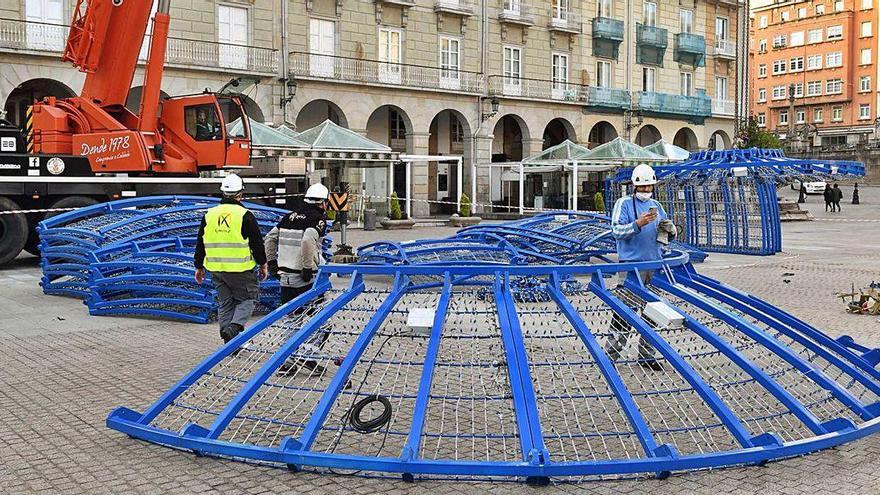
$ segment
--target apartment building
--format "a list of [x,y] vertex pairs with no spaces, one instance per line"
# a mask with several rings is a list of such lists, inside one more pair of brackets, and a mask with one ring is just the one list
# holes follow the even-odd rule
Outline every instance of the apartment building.
[[[470,189],[472,163],[515,162],[568,139],[592,147],[621,135],[643,146],[664,139],[691,150],[730,147],[734,131],[741,74],[745,19],[743,1],[731,0],[665,2],[640,0],[190,0],[172,4],[171,32],[163,91],[170,95],[222,89],[234,77],[239,85],[226,89],[242,93],[252,119],[275,123],[288,122],[303,130],[328,119],[401,152],[420,155],[463,155],[463,170],[444,163],[415,163],[410,179],[413,199],[453,200]],[[82,85],[82,75],[59,60],[74,2],[67,0],[0,0],[0,98],[9,119],[18,122],[30,100],[51,94],[62,96],[74,94]],[[399,195],[406,196],[404,166],[392,170],[366,168],[346,172],[345,179],[377,193],[387,190],[389,180]],[[544,207],[563,206],[565,189],[549,176],[530,173],[526,187],[529,207],[541,196]],[[519,196],[501,175],[480,167],[478,201],[500,203]],[[448,205],[417,203],[412,206],[416,217],[448,210]],[[589,198],[599,178],[586,176],[578,194]],[[141,75],[136,76],[129,103],[134,107],[139,97]],[[465,191],[456,191],[457,174],[464,174]]]
[[875,137],[878,112],[877,87],[878,15],[874,0],[805,0],[773,3],[752,7],[750,32],[751,42],[750,64],[751,112],[759,124],[791,144],[799,143],[812,146],[833,146],[857,143]]

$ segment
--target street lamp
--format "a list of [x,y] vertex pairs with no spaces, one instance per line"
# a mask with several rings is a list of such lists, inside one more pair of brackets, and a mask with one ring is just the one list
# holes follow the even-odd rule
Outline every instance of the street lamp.
[[[499,100],[495,97],[492,97],[490,101],[490,106],[491,112],[483,112],[481,115],[481,119],[484,121],[489,119],[495,116],[498,112],[500,104]],[[480,101],[486,101],[484,99]]]
[[284,109],[286,105],[292,101],[296,94],[297,88],[297,83],[295,79],[291,78],[282,78],[278,81],[285,83],[286,92],[287,96],[282,96],[280,104],[281,108]]

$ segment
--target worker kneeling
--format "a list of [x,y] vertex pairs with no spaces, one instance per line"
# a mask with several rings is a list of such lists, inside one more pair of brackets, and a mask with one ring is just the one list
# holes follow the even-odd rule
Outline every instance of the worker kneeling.
[[[314,286],[314,279],[318,267],[325,262],[321,253],[322,239],[326,232],[326,204],[330,192],[323,184],[315,184],[310,186],[306,192],[302,205],[282,218],[280,222],[267,234],[265,244],[271,272],[276,273],[280,281],[282,303],[286,303],[306,292]],[[310,370],[312,374],[319,375],[325,371],[316,361],[328,334],[321,329],[309,341],[303,344],[297,352],[304,358],[291,358],[279,369],[279,373],[294,374],[302,368]],[[291,313],[295,316],[304,314],[311,316],[308,309],[315,305],[301,307]],[[324,298],[320,295],[314,302],[320,303]]]
[[[616,241],[619,262],[630,262],[653,261],[662,259],[662,246],[677,234],[675,225],[668,219],[665,211],[660,203],[651,197],[657,180],[652,167],[643,164],[634,168],[631,179],[635,190],[631,196],[625,196],[617,200],[612,211],[612,234]],[[623,318],[615,313],[611,323],[611,333],[605,349],[610,359],[616,362],[632,331]],[[663,368],[654,355],[654,350],[642,335],[638,345],[639,365],[657,371]],[[651,270],[639,271],[645,284],[649,283],[653,274]],[[622,286],[629,272],[621,272],[617,285]]]
[[223,196],[219,205],[211,208],[207,211],[200,225],[194,259],[196,269],[195,280],[201,285],[205,279],[206,270],[211,273],[211,279],[217,291],[220,335],[224,342],[228,342],[241,332],[254,310],[259,294],[259,283],[254,269],[258,264],[260,279],[265,280],[269,274],[263,240],[256,217],[241,204],[244,190],[242,179],[236,175],[229,175],[222,180],[221,189]]

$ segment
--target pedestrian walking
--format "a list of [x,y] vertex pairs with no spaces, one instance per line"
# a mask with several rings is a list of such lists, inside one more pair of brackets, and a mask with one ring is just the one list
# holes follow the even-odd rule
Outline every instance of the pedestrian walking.
[[209,209],[203,217],[199,229],[194,258],[196,283],[203,284],[208,271],[217,293],[220,336],[226,344],[241,332],[252,314],[259,295],[258,279],[254,269],[259,265],[259,276],[264,281],[269,274],[263,240],[256,217],[241,204],[245,187],[241,178],[233,174],[224,178],[221,185],[222,198],[220,204]]
[[[326,206],[329,195],[328,188],[321,184],[314,184],[308,188],[302,204],[292,212],[284,216],[280,221],[266,236],[265,245],[270,271],[276,274],[280,282],[282,303],[287,303],[311,289],[314,285],[314,280],[318,267],[325,263],[321,253],[322,240],[326,232]],[[311,376],[321,376],[326,369],[318,364],[318,358],[329,334],[327,329],[321,328],[297,350],[297,356],[291,357],[277,371],[284,375],[292,375],[304,369],[309,371]],[[308,317],[314,313],[308,309],[315,306],[301,306],[290,314],[296,316],[304,314]],[[314,300],[319,303],[323,301],[323,295]]]
[[859,192],[858,185],[859,184],[855,183],[854,186],[852,198],[852,205],[856,205],[860,204]]
[[837,211],[837,213],[841,211],[840,203],[843,197],[843,193],[836,182],[833,187],[833,204]]
[[[634,168],[631,178],[634,188],[633,194],[617,199],[612,212],[612,234],[616,241],[619,262],[655,261],[662,258],[662,240],[667,241],[676,235],[676,228],[659,202],[652,198],[654,187],[657,182],[656,175],[651,167],[643,164]],[[633,331],[622,317],[614,312],[610,330],[611,336],[605,345],[605,350],[611,360],[616,361],[620,356],[622,350]],[[655,352],[644,336],[640,336],[638,348],[639,365],[657,371],[662,370],[662,366],[655,356]],[[641,272],[642,281],[647,284],[653,275],[652,270]],[[627,273],[623,272],[619,275],[618,286],[623,286]]]
[[833,204],[833,191],[830,184],[826,184],[825,189],[823,193],[825,204],[825,211],[828,212],[830,207],[832,212],[834,211]]

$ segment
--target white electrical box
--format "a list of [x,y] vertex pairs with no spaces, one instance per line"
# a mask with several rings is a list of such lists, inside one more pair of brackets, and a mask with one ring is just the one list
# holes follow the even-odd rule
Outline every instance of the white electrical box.
[[435,317],[435,310],[430,308],[410,308],[408,314],[407,321],[407,325],[410,329],[413,335],[419,335],[428,336],[430,335]]
[[679,328],[683,326],[684,320],[683,316],[667,304],[661,301],[647,303],[643,311],[643,316],[648,318],[656,324],[658,328],[665,329]]
[[744,177],[748,175],[748,168],[746,167],[732,167],[731,171],[734,177]]

